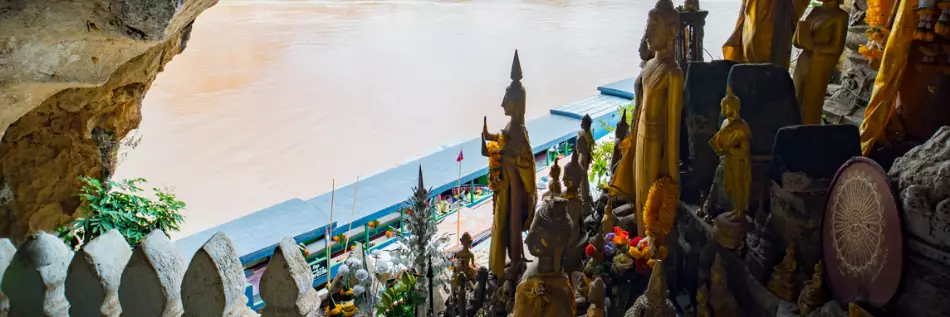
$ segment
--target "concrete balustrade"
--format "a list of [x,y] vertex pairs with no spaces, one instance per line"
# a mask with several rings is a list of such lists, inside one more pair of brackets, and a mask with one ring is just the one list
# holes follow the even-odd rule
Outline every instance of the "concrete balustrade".
[[[223,233],[216,234],[198,250],[186,267],[178,250],[161,231],[152,232],[132,250],[118,231],[112,230],[85,244],[82,249],[74,253],[56,236],[42,232],[34,234],[16,249],[8,239],[0,240],[0,316],[34,317],[98,316],[175,317],[188,316],[259,317],[248,306],[244,293],[246,282],[241,264],[230,239]],[[313,277],[293,238],[284,238],[278,245],[260,283],[261,295],[266,305],[262,312],[263,317],[323,317],[318,293],[311,287]]]

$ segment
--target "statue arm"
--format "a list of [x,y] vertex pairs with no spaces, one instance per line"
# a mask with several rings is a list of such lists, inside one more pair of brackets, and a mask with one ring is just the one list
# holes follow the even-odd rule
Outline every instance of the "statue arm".
[[671,175],[669,175],[674,181],[679,182],[679,168],[680,130],[683,102],[683,93],[684,77],[682,72],[674,72],[670,77],[669,85],[668,89],[669,93],[668,99],[670,103],[668,122],[668,129],[666,141],[668,170]]
[[844,47],[844,43],[846,39],[847,27],[847,16],[843,15],[834,20],[834,33],[830,42],[826,44],[815,44],[813,49],[817,52],[823,54],[836,55],[834,54],[840,55],[842,52]]
[[806,50],[812,50],[814,45],[811,35],[811,33],[806,22],[804,21],[799,21],[795,33],[793,37],[793,43],[795,47]]
[[739,12],[739,16],[734,30],[722,48],[723,50],[724,59],[728,60],[739,61],[741,60],[742,48],[742,27],[744,23],[745,16],[746,0],[743,0]]

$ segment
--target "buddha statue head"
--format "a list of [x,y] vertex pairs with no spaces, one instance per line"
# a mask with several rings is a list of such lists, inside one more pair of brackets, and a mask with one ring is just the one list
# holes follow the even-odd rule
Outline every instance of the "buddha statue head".
[[471,237],[470,233],[466,232],[464,233],[463,233],[460,239],[461,245],[462,243],[463,248],[468,249],[472,248],[471,247],[473,242],[473,238]]
[[730,84],[727,84],[726,91],[726,95],[721,101],[721,111],[723,116],[731,120],[739,118],[741,103],[740,99],[734,95]]
[[590,115],[586,113],[582,119],[581,126],[584,131],[591,131],[592,123],[592,117],[588,116]]
[[591,283],[589,287],[589,291],[587,297],[589,302],[593,305],[599,308],[605,308],[605,298],[606,294],[605,289],[605,284],[602,279],[598,277]]
[[616,127],[615,132],[615,142],[619,142],[617,144],[624,139],[625,139],[629,131],[629,125],[627,124],[626,109],[623,109],[622,116]]
[[525,241],[528,251],[538,259],[534,263],[549,262],[543,265],[551,265],[538,271],[545,271],[552,270],[555,272],[561,272],[561,267],[560,263],[563,256],[564,250],[572,237],[563,233],[571,231],[574,225],[567,212],[567,200],[559,197],[553,197],[544,201],[542,206],[537,212],[534,220],[531,224]]
[[564,167],[564,175],[562,181],[563,184],[566,188],[565,196],[575,195],[579,193],[579,189],[583,181],[584,177],[586,177],[586,173],[579,161],[579,155],[580,143],[571,156],[571,161]]
[[648,16],[648,23],[646,29],[646,40],[648,50],[654,52],[662,52],[672,57],[673,50],[679,22],[679,14],[675,9],[671,0],[658,0],[654,8],[649,11]]
[[510,85],[507,88],[502,104],[505,111],[505,115],[509,116],[514,122],[524,123],[525,105],[526,101],[525,90],[520,81],[522,78],[522,72],[517,50],[516,49],[512,65],[510,77],[512,81]]
[[725,268],[722,263],[721,255],[717,252],[713,265],[711,269],[711,282],[714,288],[717,287],[726,287],[726,282],[727,274]]

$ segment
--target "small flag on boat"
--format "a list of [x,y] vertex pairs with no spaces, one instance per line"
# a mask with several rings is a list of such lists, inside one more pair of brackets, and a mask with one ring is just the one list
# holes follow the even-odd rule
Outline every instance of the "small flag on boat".
[[458,162],[462,162],[464,158],[463,152],[460,148],[460,152],[458,156],[456,161]]

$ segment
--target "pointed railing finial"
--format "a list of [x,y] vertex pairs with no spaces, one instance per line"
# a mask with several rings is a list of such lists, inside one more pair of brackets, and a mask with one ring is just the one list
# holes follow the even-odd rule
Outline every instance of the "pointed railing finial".
[[521,66],[517,50],[515,50],[511,71],[511,80],[514,81],[519,81],[523,78]]
[[423,173],[421,164],[420,163],[418,170],[418,190],[424,190],[425,188],[424,184]]

